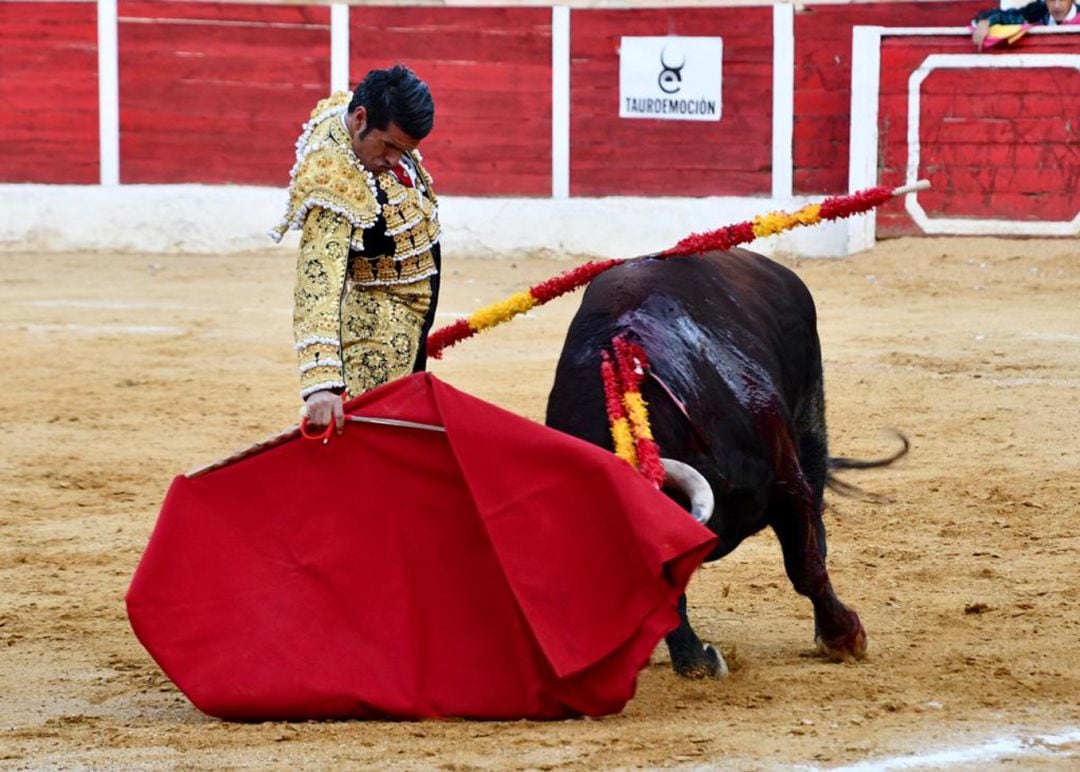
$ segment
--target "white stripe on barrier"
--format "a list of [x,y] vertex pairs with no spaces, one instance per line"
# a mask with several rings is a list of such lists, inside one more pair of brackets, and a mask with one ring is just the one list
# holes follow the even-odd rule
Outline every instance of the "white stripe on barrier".
[[99,105],[99,149],[100,181],[101,185],[119,185],[119,116],[117,0],[97,0],[98,93]]
[[552,92],[552,144],[551,148],[552,170],[552,198],[565,199],[569,197],[570,157],[570,8],[566,6],[553,6],[552,11],[552,46],[551,50]]
[[330,6],[331,15],[330,46],[330,82],[331,92],[351,90],[350,69],[349,5],[335,3]]
[[772,134],[772,197],[779,199],[789,199],[793,194],[793,143],[794,101],[794,5],[787,3],[780,3],[773,6],[773,85]]
[[[853,28],[848,190],[854,191],[877,186],[878,142],[878,114],[880,70],[880,45],[883,28],[875,26],[857,26]],[[876,228],[876,214],[871,212],[850,218],[848,234],[848,253],[852,254],[872,248],[875,242]]]

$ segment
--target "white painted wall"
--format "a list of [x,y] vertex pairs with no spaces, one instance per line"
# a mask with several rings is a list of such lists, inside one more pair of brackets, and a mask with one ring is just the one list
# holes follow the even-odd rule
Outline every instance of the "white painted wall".
[[[295,249],[295,234],[278,247],[265,234],[285,212],[285,189],[241,186],[177,185],[132,185],[105,186],[0,184],[0,252],[31,251],[101,251],[220,254],[270,249]],[[440,211],[445,255],[500,256],[537,252],[578,257],[630,257],[667,248],[689,234],[733,224],[770,211],[796,209],[810,201],[805,198],[638,198],[622,197],[561,199],[440,197]],[[847,255],[848,233],[847,221],[802,228],[755,242],[753,248],[764,253],[819,257],[837,257]]]

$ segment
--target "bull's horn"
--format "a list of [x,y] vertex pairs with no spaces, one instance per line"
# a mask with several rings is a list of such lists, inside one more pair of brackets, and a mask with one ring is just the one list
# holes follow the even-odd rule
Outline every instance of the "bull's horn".
[[690,501],[691,509],[691,515],[700,523],[704,525],[709,521],[713,513],[715,502],[714,494],[710,486],[702,474],[693,467],[683,462],[662,457],[661,461],[666,474],[664,483],[665,487],[673,487],[684,493]]

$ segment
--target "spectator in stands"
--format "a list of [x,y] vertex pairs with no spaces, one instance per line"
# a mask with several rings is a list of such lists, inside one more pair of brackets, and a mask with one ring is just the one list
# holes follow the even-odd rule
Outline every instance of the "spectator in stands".
[[[1035,25],[1046,25],[1051,26],[1080,23],[1074,0],[1037,0],[1022,7],[1014,9],[989,9],[978,13],[972,21],[972,38],[977,49],[981,50],[989,45],[986,40],[990,34],[990,27],[994,25],[1020,25],[1023,29]],[[1008,37],[1010,43],[1016,37]]]
[[433,322],[438,293],[440,256],[436,198],[416,147],[434,127],[434,105],[428,86],[406,66],[398,66],[369,72],[353,93],[339,92],[317,104],[297,143],[297,161],[292,169],[286,218],[270,233],[278,241],[290,227],[301,232],[294,300],[294,328],[301,386],[308,424],[316,429],[334,425],[339,433],[344,427],[341,393],[355,395],[426,366],[426,336]]

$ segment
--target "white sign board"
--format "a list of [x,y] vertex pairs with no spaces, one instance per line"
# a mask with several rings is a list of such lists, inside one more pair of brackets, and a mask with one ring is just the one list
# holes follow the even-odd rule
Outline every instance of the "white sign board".
[[620,69],[619,116],[623,118],[646,118],[666,120],[718,121],[721,117],[721,92],[723,43],[720,37],[622,37],[620,45]]

